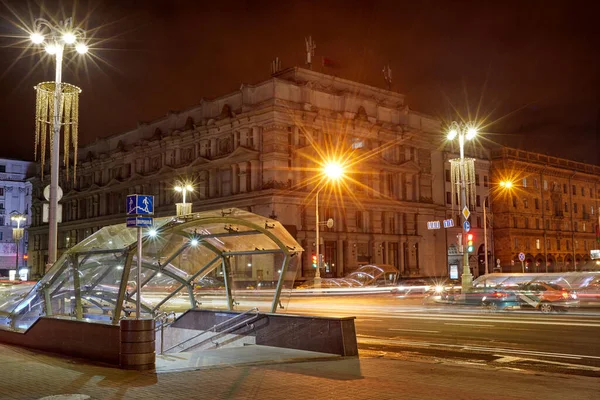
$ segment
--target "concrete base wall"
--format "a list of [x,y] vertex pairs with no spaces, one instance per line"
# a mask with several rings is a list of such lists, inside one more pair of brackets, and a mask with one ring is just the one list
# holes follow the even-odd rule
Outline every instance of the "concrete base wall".
[[120,330],[119,326],[72,320],[41,317],[24,333],[0,330],[0,342],[71,356],[118,365],[120,357]]
[[[254,336],[256,345],[263,345],[335,354],[343,356],[358,356],[358,351],[354,321],[354,317],[345,318],[300,316],[281,314],[261,313],[252,321],[229,333],[237,335]],[[207,330],[240,314],[238,312],[203,310],[189,310],[174,323],[171,327],[200,330]],[[257,314],[249,314],[234,321],[232,325],[252,317]],[[227,329],[230,325],[226,324],[221,329]]]

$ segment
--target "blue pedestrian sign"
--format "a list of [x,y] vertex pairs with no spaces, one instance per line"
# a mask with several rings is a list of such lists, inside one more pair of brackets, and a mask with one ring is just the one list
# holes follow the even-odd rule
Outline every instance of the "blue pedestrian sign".
[[153,218],[151,217],[128,217],[126,220],[127,227],[152,227],[153,225]]
[[471,228],[471,226],[469,222],[470,221],[464,221],[463,226],[465,232],[469,232]]
[[140,195],[136,194],[127,196],[126,205],[127,215],[154,215],[153,200],[153,196],[149,195]]

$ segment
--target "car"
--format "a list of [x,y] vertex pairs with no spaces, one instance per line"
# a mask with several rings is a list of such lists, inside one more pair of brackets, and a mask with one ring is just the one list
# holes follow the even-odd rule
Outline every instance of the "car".
[[488,293],[481,298],[482,306],[489,310],[493,312],[501,310],[516,309],[521,309],[521,303],[516,292],[508,290],[497,289],[489,293]]
[[521,309],[532,308],[540,311],[544,313],[549,313],[555,310],[567,311],[567,309],[580,306],[576,293],[561,287],[555,284],[544,282],[534,282],[511,288],[502,288],[496,289],[489,295],[482,297],[482,305],[492,311],[508,309]]

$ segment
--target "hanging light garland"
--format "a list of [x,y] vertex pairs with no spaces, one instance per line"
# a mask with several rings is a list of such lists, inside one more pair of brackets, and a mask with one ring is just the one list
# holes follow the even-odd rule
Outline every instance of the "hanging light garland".
[[[66,83],[61,83],[59,92],[59,124],[63,126],[64,144],[64,148],[63,161],[66,167],[66,176],[69,181],[69,171],[70,149],[73,148],[73,179],[76,179],[77,156],[78,142],[78,102],[81,91],[79,87]],[[48,139],[47,133],[49,132],[51,159],[54,139],[54,108],[55,82],[42,82],[34,87],[36,91],[35,143],[34,156],[37,162],[38,150],[38,146],[41,165],[41,175],[43,179],[46,156],[47,139]]]
[[[465,206],[470,209],[475,204],[476,196],[476,189],[475,182],[476,184],[475,171],[475,158],[457,158],[449,160],[451,165],[451,187],[452,205],[453,211],[457,193],[460,193],[460,186],[464,183],[466,191],[465,200]],[[457,207],[460,203],[460,199],[457,205]]]

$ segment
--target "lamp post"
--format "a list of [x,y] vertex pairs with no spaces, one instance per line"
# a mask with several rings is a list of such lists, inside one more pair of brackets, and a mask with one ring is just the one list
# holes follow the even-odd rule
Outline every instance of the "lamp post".
[[[320,270],[321,266],[320,245],[320,225],[323,224],[330,228],[333,226],[333,220],[329,219],[328,221],[322,222],[319,219],[319,192],[324,188],[322,187],[317,190],[315,203],[316,239],[316,251],[317,263],[315,275],[315,286],[320,286],[321,279]],[[325,177],[329,181],[336,181],[343,177],[344,173],[344,167],[336,161],[331,161],[326,163],[322,171]]]
[[[58,220],[57,215],[58,209],[60,137],[62,105],[62,64],[65,45],[73,45],[78,53],[83,54],[88,51],[88,47],[85,43],[85,33],[82,29],[73,27],[72,17],[55,25],[45,19],[41,18],[34,21],[34,29],[30,36],[32,42],[39,45],[43,44],[47,54],[55,56],[55,76],[53,100],[53,120],[51,124],[53,139],[51,143],[51,177],[49,195],[49,209],[48,262],[51,266],[57,259],[57,240]],[[45,137],[44,137],[41,145],[45,147]],[[74,145],[76,149],[76,133],[74,139]],[[43,131],[45,136],[46,128],[44,126]],[[44,157],[45,148],[41,155]],[[43,173],[43,160],[42,162],[42,175]]]
[[17,228],[13,228],[13,240],[15,240],[16,245],[16,249],[15,276],[19,276],[19,243],[23,236],[24,235],[23,228],[20,227],[20,223],[26,220],[26,217],[20,214],[15,214],[11,216],[11,221],[16,222],[17,224]]
[[186,192],[193,192],[193,187],[189,184],[181,184],[174,187],[175,191],[182,193],[182,203],[176,203],[176,212],[177,216],[181,216],[186,215],[191,213],[191,203],[186,203]]
[[[460,158],[456,160],[451,160],[452,166],[452,190],[455,191],[455,185],[459,187],[460,191],[460,197],[464,221],[467,222],[470,215],[468,204],[470,199],[475,196],[474,177],[474,159],[464,157],[464,141],[473,139],[477,135],[477,130],[472,124],[454,121],[450,124],[447,138],[450,142],[458,136],[460,152]],[[467,230],[464,223],[462,236],[463,246],[463,264],[462,285],[463,293],[471,289],[473,277],[470,271],[467,244]]]

